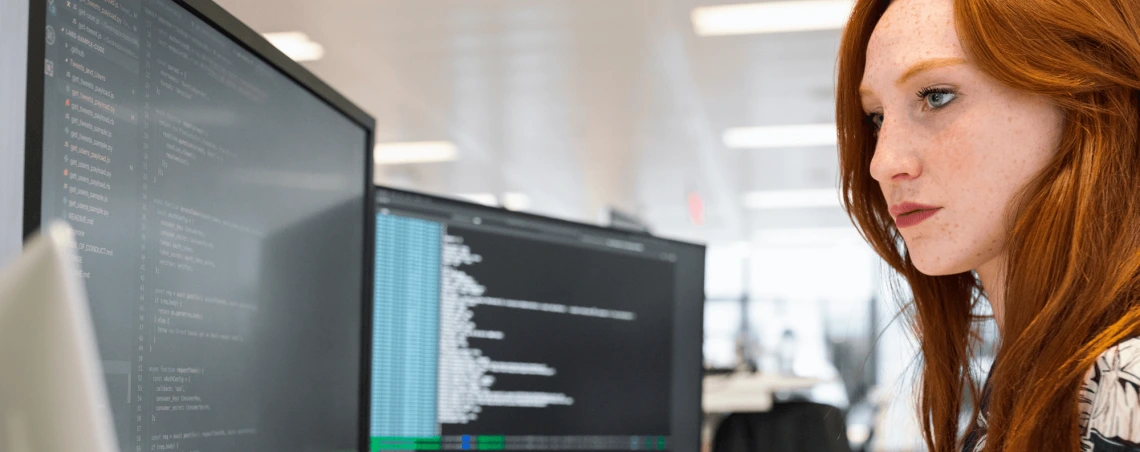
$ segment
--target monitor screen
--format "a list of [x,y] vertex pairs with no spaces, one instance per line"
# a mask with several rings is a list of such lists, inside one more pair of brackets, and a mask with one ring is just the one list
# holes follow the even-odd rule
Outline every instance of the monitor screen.
[[371,278],[370,235],[372,212],[369,166],[372,121],[211,2],[160,0],[33,0],[33,24],[40,20],[42,60],[42,97],[28,96],[39,122],[29,120],[29,136],[39,136],[39,146],[29,145],[26,228],[32,229],[59,217],[74,227],[118,438],[124,451],[191,451],[214,452],[359,450],[361,439],[365,301]]
[[394,190],[377,190],[372,376],[371,450],[698,450],[700,409],[701,341],[704,264],[704,247],[572,223]]

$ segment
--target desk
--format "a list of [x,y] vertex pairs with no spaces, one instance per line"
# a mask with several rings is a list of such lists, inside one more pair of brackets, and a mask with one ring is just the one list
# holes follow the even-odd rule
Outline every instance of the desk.
[[819,379],[771,374],[757,373],[755,374],[739,374],[706,376],[703,380],[702,408],[705,413],[762,412],[770,410],[772,406],[775,392],[802,389],[808,389],[823,381]]

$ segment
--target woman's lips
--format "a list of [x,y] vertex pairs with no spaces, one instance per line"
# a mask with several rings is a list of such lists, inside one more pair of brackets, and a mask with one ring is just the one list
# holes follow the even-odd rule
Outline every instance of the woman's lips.
[[903,214],[899,215],[895,218],[896,226],[901,229],[917,225],[938,213],[942,208],[932,208],[930,209],[923,209],[913,210]]
[[912,202],[905,202],[888,207],[890,213],[895,220],[898,228],[904,228],[913,226],[918,224],[934,215],[943,208],[942,207],[921,204]]

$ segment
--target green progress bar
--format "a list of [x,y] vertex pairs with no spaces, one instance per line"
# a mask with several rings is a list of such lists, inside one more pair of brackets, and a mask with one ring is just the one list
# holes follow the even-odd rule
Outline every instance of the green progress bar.
[[475,441],[474,450],[504,450],[505,446],[505,436],[499,435],[494,435],[490,436],[476,436]]
[[441,437],[372,437],[370,443],[370,450],[374,452],[378,451],[399,450],[442,450]]

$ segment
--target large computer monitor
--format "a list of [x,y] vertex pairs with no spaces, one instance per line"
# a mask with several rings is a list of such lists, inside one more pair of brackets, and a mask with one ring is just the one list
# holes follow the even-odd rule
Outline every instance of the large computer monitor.
[[386,188],[377,190],[375,300],[373,333],[371,450],[540,450],[563,451],[636,450],[698,451],[699,445],[704,247],[656,238],[644,234],[593,227]]
[[209,0],[32,0],[26,168],[25,233],[32,232],[53,219],[66,219],[74,228],[115,428],[123,451],[259,452],[264,451],[345,451],[366,449],[367,401],[367,343],[371,298],[371,227],[374,216],[371,185],[372,119]]

